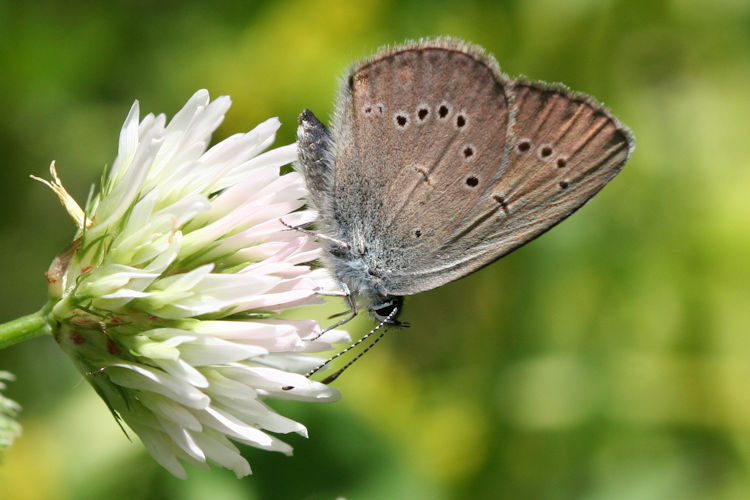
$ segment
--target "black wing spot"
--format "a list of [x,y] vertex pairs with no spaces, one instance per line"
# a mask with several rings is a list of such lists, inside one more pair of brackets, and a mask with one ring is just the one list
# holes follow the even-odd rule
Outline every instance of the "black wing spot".
[[477,186],[479,182],[478,178],[474,176],[471,176],[467,178],[465,182],[470,187],[475,187]]
[[523,139],[518,142],[517,147],[518,152],[523,153],[524,153],[528,152],[531,148],[531,141],[528,139]]
[[457,127],[461,128],[465,126],[466,124],[466,118],[463,116],[465,115],[458,115],[456,122]]
[[563,157],[559,157],[556,161],[556,164],[558,168],[564,168],[567,164],[567,159]]
[[406,116],[400,114],[396,116],[396,121],[398,126],[402,128],[406,126],[407,122],[408,121]]
[[418,230],[415,230],[414,234],[416,238],[420,238],[422,234],[421,230],[417,229]]
[[565,189],[569,186],[569,183],[566,181],[560,181],[559,184],[560,188]]
[[463,151],[463,154],[465,158],[469,158],[469,157],[473,156],[474,152],[472,147],[471,146],[467,146]]
[[384,112],[384,106],[382,104],[378,104],[377,107],[379,114],[381,114],[381,116]]
[[446,104],[442,104],[438,109],[438,113],[440,118],[444,118],[448,115],[449,111],[449,109],[447,105]]
[[547,158],[552,154],[553,150],[551,146],[549,145],[545,145],[540,148],[540,156],[543,158]]
[[429,113],[429,110],[425,108],[422,108],[418,110],[418,114],[417,115],[420,121],[424,121]]

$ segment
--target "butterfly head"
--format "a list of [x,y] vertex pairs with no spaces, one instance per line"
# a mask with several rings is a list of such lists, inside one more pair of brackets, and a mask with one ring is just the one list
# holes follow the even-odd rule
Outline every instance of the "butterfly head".
[[403,310],[404,297],[400,296],[381,296],[377,302],[373,302],[369,307],[369,312],[374,319],[386,325],[398,327],[409,327],[409,323],[399,321],[398,317]]

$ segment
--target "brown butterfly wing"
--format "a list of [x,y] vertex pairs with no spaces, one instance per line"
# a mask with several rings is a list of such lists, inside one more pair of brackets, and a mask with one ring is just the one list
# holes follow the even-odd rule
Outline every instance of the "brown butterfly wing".
[[479,201],[435,254],[457,257],[443,259],[444,265],[431,265],[429,256],[403,276],[392,276],[393,294],[408,294],[435,287],[481,268],[545,232],[580,208],[620,171],[632,152],[633,142],[631,133],[600,105],[588,97],[575,95],[563,87],[520,81],[512,86],[515,120],[508,142],[511,147],[494,180],[487,187]]
[[507,93],[508,80],[500,73],[496,64],[479,49],[448,41],[432,41],[399,48],[380,55],[353,68],[334,125],[334,134],[338,138],[335,156],[333,192],[339,237],[356,247],[366,245],[368,264],[385,275],[406,272],[414,262],[414,255],[426,255],[435,251],[479,201],[483,191],[471,183],[486,183],[493,178],[506,153],[505,141],[510,127],[510,105]]
[[365,264],[381,280],[383,292],[393,295],[407,295],[434,288],[477,270],[548,230],[578,209],[618,173],[634,148],[631,134],[594,100],[572,93],[563,87],[522,81],[510,82],[501,74],[495,62],[476,49],[452,42],[430,42],[390,51],[353,68],[333,135],[353,139],[338,143],[333,194],[339,237],[364,253]]

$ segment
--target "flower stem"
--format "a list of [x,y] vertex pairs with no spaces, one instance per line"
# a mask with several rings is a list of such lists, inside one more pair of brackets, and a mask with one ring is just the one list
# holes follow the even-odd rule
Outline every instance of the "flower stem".
[[0,325],[0,349],[45,334],[51,334],[53,330],[50,321],[49,314],[51,307],[48,303],[41,310],[29,315],[18,318]]

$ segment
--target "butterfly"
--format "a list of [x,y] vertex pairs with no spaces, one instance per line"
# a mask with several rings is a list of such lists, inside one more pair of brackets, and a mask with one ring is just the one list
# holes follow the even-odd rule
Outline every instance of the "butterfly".
[[333,326],[341,325],[357,313],[359,300],[381,324],[397,325],[405,296],[430,290],[476,271],[539,236],[575,212],[618,174],[634,150],[634,136],[608,110],[591,98],[562,86],[504,76],[495,60],[481,48],[453,39],[432,39],[384,50],[352,67],[344,81],[330,130],[307,109],[299,116],[297,169],[304,176],[309,192],[309,202],[319,213],[316,234],[326,250],[323,259],[349,300],[351,315]]

